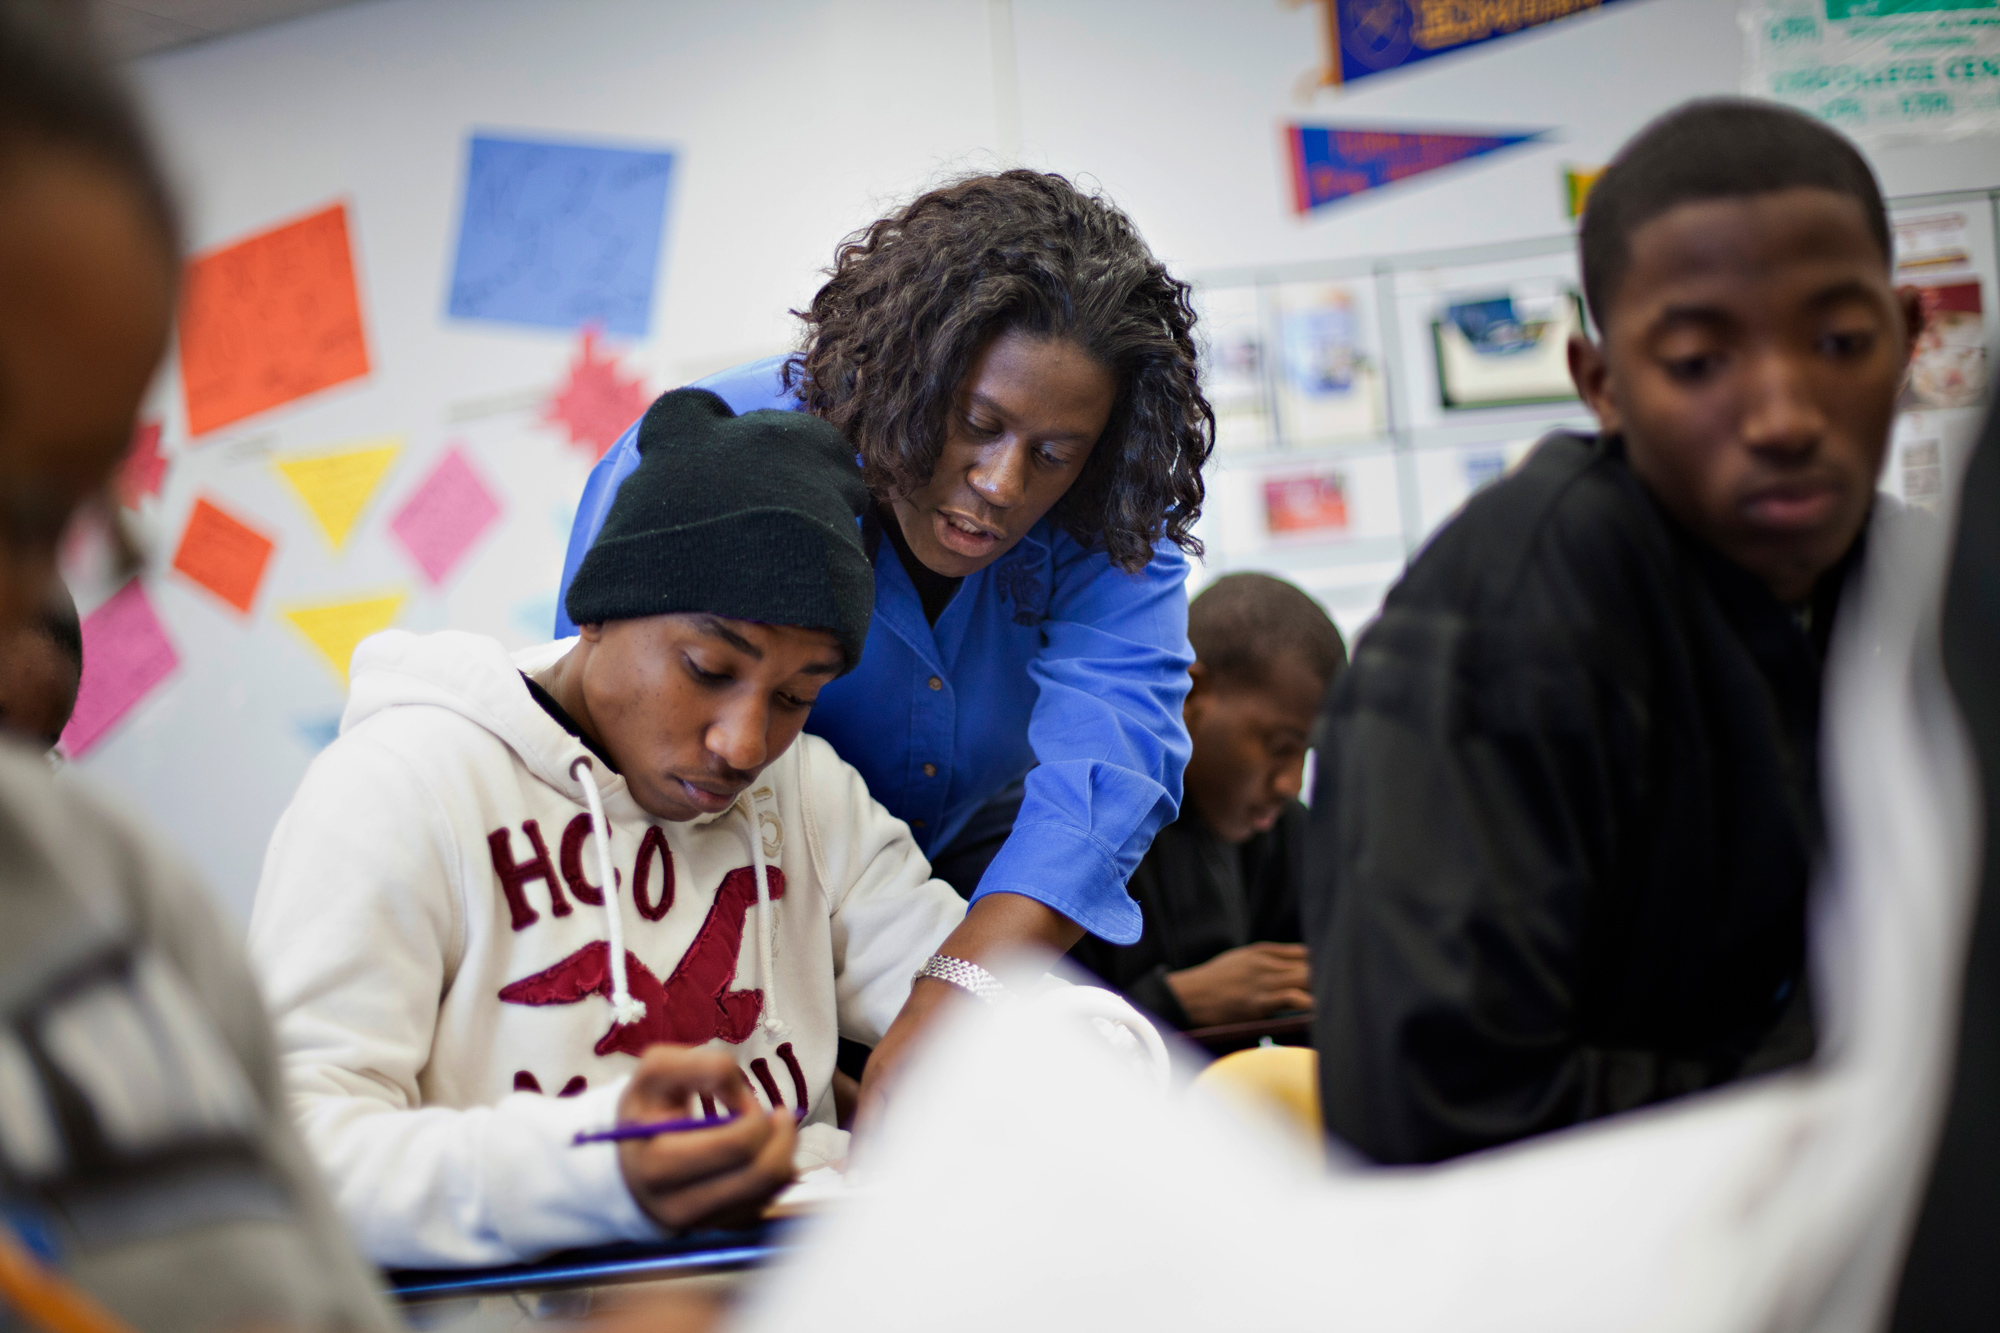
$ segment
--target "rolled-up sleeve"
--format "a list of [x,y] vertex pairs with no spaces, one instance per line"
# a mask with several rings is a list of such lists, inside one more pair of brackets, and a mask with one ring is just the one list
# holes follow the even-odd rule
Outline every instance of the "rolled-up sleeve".
[[1186,557],[1164,540],[1142,572],[1127,574],[1064,535],[1054,545],[1054,576],[1042,649],[1027,666],[1038,692],[1028,730],[1037,765],[1026,777],[1024,800],[1011,834],[981,879],[974,901],[993,892],[1019,893],[1043,902],[1109,943],[1130,944],[1141,934],[1142,916],[1124,886],[1159,829],[1176,816],[1190,744],[1182,714],[1193,656],[1187,639]]

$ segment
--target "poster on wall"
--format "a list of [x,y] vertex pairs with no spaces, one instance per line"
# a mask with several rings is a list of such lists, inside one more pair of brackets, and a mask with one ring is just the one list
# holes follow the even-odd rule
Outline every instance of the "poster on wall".
[[1310,473],[1266,480],[1263,486],[1266,527],[1273,537],[1335,537],[1345,535],[1349,526],[1349,515],[1346,474],[1340,470],[1329,469]]
[[1354,288],[1341,284],[1292,284],[1277,289],[1282,355],[1279,397],[1283,438],[1289,446],[1309,445],[1379,433],[1383,423],[1381,380],[1367,331],[1364,308]]
[[1324,82],[1341,85],[1476,46],[1579,14],[1592,12],[1620,0],[1482,0],[1477,4],[1460,0],[1323,0],[1329,10],[1328,32],[1332,45]]
[[447,308],[451,317],[573,329],[592,323],[612,333],[643,338],[649,330],[674,155],[670,152],[475,136],[469,142],[464,202]]
[[1987,360],[1982,313],[1981,285],[1975,279],[1917,287],[1925,314],[1925,326],[1916,343],[1899,408],[1907,410],[1974,408],[1985,402],[1987,383]]
[[1196,296],[1200,327],[1205,331],[1201,370],[1203,391],[1216,415],[1216,448],[1232,452],[1254,452],[1272,447],[1274,440],[1266,376],[1267,351],[1258,290],[1253,286],[1203,287]]
[[1290,125],[1286,132],[1295,213],[1302,215],[1365,192],[1541,138],[1547,131],[1477,134],[1356,127]]
[[1937,139],[2000,130],[2000,11],[1992,0],[1741,0],[1740,19],[1745,39],[1744,92],[1795,106],[1861,139]]
[[370,364],[363,330],[345,205],[338,204],[189,260],[177,321],[180,372],[190,434],[198,436],[317,391],[368,375]]
[[1456,409],[1567,401],[1576,397],[1567,367],[1568,339],[1583,332],[1582,303],[1574,292],[1556,283],[1518,285],[1503,292],[1450,301],[1432,324],[1442,407]]

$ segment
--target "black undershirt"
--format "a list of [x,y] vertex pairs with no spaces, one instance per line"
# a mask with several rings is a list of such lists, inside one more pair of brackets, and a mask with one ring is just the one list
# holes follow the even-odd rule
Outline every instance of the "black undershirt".
[[963,582],[962,577],[947,577],[932,570],[914,555],[903,532],[900,521],[893,510],[883,507],[878,512],[879,524],[888,537],[918,594],[927,623],[933,627]]
[[617,765],[599,745],[583,733],[576,721],[548,691],[523,671],[521,675],[534,701],[560,726],[569,734],[577,739],[600,761],[615,774],[619,772]]

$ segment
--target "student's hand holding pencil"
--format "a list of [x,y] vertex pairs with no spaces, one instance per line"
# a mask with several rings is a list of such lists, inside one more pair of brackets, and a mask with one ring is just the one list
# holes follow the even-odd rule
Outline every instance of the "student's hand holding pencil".
[[[647,1050],[619,1102],[620,1126],[659,1126],[675,1121],[672,1131],[619,1139],[618,1152],[625,1181],[639,1205],[660,1224],[672,1229],[750,1225],[767,1202],[794,1179],[795,1122],[789,1110],[763,1111],[736,1062],[717,1052],[662,1045]],[[687,1120],[704,1116],[704,1097],[719,1114],[715,1124],[688,1126]]]

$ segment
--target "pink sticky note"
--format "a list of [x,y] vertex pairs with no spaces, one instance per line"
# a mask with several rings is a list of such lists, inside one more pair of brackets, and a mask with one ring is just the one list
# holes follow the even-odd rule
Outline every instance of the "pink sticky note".
[[82,621],[84,667],[76,706],[59,744],[71,758],[80,758],[177,668],[179,658],[139,580],[135,577]]
[[392,518],[389,526],[432,584],[442,585],[478,538],[499,518],[500,504],[457,447],[453,447]]

